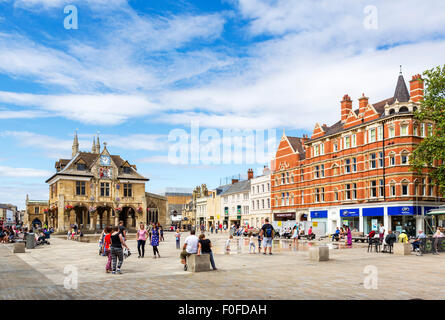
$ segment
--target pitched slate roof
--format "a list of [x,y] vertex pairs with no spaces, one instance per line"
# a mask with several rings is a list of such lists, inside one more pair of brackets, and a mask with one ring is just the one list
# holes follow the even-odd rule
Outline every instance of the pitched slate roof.
[[221,196],[226,195],[237,193],[245,192],[250,190],[250,180],[243,180],[233,184],[227,189],[221,193]]
[[297,151],[300,155],[300,159],[304,159],[305,157],[305,150],[303,146],[302,138],[297,137],[293,137],[287,136],[287,138],[291,145],[293,149]]
[[400,102],[408,102],[410,99],[410,95],[405,83],[404,79],[402,74],[400,74],[398,78],[398,80],[395,91],[394,95],[394,99],[396,99]]
[[[73,175],[87,177],[93,177],[94,175],[89,171],[94,164],[97,160],[100,155],[101,154],[89,152],[78,152],[73,159],[59,159],[54,166],[58,169],[57,172],[46,181],[47,182],[52,179],[55,175],[59,174],[68,175]],[[149,180],[141,175],[136,171],[135,166],[131,166],[130,173],[124,173],[119,170],[117,178],[120,179],[130,179],[145,180]],[[122,166],[126,161],[122,159],[119,155],[109,155],[118,168]],[[84,161],[88,169],[87,171],[80,171],[72,165],[80,160]],[[64,167],[59,169],[60,164],[64,164]]]

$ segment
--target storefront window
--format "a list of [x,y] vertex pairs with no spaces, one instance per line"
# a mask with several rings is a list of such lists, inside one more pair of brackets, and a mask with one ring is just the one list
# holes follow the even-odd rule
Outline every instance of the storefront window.
[[416,236],[416,221],[415,216],[392,216],[392,222],[391,220],[392,230],[394,231],[398,233],[399,233],[403,230],[406,230],[408,236]]
[[383,216],[365,216],[363,217],[364,221],[364,233],[367,234],[373,230],[377,232],[378,234],[378,230],[380,226],[380,224],[383,224]]
[[345,225],[350,227],[351,231],[358,231],[359,229],[359,217],[343,217],[341,221],[342,225]]

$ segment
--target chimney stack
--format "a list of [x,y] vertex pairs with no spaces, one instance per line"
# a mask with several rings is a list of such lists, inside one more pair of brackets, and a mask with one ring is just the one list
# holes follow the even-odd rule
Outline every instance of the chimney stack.
[[341,102],[341,122],[344,123],[345,123],[347,118],[349,114],[352,109],[352,101],[350,97],[346,94],[345,94],[342,101]]
[[410,82],[410,99],[414,102],[418,102],[423,99],[424,95],[424,80],[422,79],[420,74],[418,74],[413,76],[411,81]]
[[248,176],[248,180],[252,179],[254,175],[253,170],[254,169],[248,169],[247,176]]
[[236,179],[232,178],[231,182],[232,180],[231,184],[233,184],[239,181],[239,179]]
[[368,105],[369,98],[367,97],[365,97],[364,93],[362,93],[362,97],[359,98],[359,114],[364,114],[365,110]]

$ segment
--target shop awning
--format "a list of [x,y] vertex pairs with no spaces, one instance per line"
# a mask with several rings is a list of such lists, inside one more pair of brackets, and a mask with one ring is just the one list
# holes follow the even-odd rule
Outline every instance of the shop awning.
[[431,210],[425,214],[430,215],[445,215],[445,208],[438,208],[440,209],[435,209]]

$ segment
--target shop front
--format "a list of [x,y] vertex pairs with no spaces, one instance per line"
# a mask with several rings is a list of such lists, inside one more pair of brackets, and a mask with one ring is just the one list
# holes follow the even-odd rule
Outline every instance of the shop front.
[[359,226],[360,222],[360,215],[359,211],[361,211],[357,208],[350,208],[346,209],[340,209],[340,213],[341,223],[342,227],[344,225],[349,227],[352,231],[356,231],[360,230]]
[[399,206],[395,207],[388,207],[388,215],[391,219],[391,226],[392,230],[399,234],[404,230],[405,230],[408,236],[412,237],[416,236],[416,217],[421,214],[421,207],[417,206]]
[[443,233],[445,230],[445,206],[440,206],[442,207],[426,207],[424,208],[425,216],[426,227],[425,228],[426,234],[430,234],[431,235],[435,233],[435,231],[439,228]]
[[[316,233],[319,238],[319,236],[323,236],[326,234],[328,218],[328,210],[313,210],[315,211],[310,211],[310,223],[306,222],[301,222],[301,223],[312,226],[313,232]],[[305,233],[306,235],[308,230],[308,229],[307,225],[304,229]]]
[[273,216],[273,226],[279,230],[283,230],[287,228],[291,228],[291,229],[295,226],[296,222],[296,213],[294,212],[287,212],[285,213],[274,213]]
[[362,211],[364,229],[364,233],[367,234],[372,231],[378,232],[380,225],[380,224],[384,224],[384,208],[382,207],[375,207],[373,208],[363,208]]

